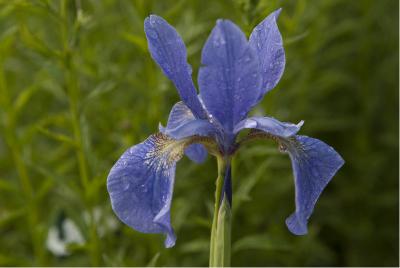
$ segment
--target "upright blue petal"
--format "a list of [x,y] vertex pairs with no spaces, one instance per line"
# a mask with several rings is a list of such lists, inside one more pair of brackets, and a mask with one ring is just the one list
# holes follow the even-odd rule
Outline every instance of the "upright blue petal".
[[112,168],[107,179],[107,188],[110,196],[112,207],[114,211],[121,221],[138,231],[145,233],[162,233],[166,234],[165,247],[172,247],[175,243],[176,238],[170,222],[170,210],[174,181],[176,163],[182,156],[185,145],[185,141],[176,141],[160,133],[155,135],[151,135],[146,141],[132,147],[125,152]]
[[181,101],[178,101],[172,108],[169,115],[166,128],[159,124],[159,130],[164,133],[168,130],[171,130],[188,123],[191,121],[196,120],[195,116],[193,114],[189,108]]
[[259,61],[255,51],[249,45],[245,36],[235,24],[228,20],[218,20],[216,25],[212,31],[202,51],[202,67],[200,68],[198,81],[203,102],[209,113],[219,121],[227,131],[232,131],[237,122],[244,118],[260,94],[261,79],[259,67]]
[[185,45],[181,38],[174,28],[170,25],[161,17],[155,15],[151,15],[144,21],[144,28],[148,42],[149,49],[153,59],[158,64],[165,74],[175,85],[183,102],[186,104],[197,118],[207,118],[204,111],[197,96],[196,90],[191,77],[191,67],[187,62],[187,58]]
[[206,120],[199,119],[195,119],[179,126],[173,129],[164,129],[163,133],[177,140],[186,138],[192,136],[215,137],[216,131],[215,126],[208,121]]
[[282,9],[279,9],[272,13],[259,24],[255,27],[250,36],[249,43],[252,48],[256,50],[258,58],[260,59],[262,74],[262,86],[260,94],[256,102],[260,101],[267,92],[274,88],[279,81],[283,73],[285,65],[285,54],[283,46],[282,37],[277,26],[276,21]]
[[170,113],[167,125],[167,127],[159,126],[159,130],[164,134],[169,136],[177,140],[185,138],[192,136],[202,136],[213,137],[217,131],[214,125],[207,120],[199,119],[195,118],[194,116],[184,103],[180,102],[175,104]]
[[[169,116],[166,128],[160,127],[160,131],[164,133],[168,133],[168,132],[192,121],[196,119],[188,107],[182,102],[178,102],[172,108]],[[200,163],[204,162],[207,156],[207,151],[202,144],[192,144],[185,149],[185,153],[193,162]]]
[[307,233],[307,222],[312,213],[317,200],[323,190],[334,175],[345,162],[338,153],[331,147],[320,140],[304,136],[296,136],[285,144],[289,153],[291,159],[294,172],[295,182],[296,210],[286,221],[287,226],[291,232],[297,235],[302,235]]
[[286,138],[295,135],[300,129],[304,122],[304,121],[299,122],[296,126],[296,124],[281,122],[274,118],[268,117],[251,117],[243,120],[236,125],[234,131],[235,135],[243,129],[256,129],[261,130],[275,136]]

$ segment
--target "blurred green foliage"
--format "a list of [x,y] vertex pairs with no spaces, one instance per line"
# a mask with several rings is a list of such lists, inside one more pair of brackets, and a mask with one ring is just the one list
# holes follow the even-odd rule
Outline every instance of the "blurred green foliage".
[[[185,158],[178,164],[171,220],[179,238],[173,249],[163,249],[163,236],[139,234],[116,220],[116,226],[108,228],[110,220],[114,219],[105,185],[108,171],[124,150],[155,132],[159,122],[165,123],[170,109],[178,99],[177,92],[151,59],[143,31],[143,19],[151,13],[163,16],[180,32],[188,47],[188,56],[196,77],[202,47],[217,18],[230,18],[248,34],[254,26],[273,10],[284,7],[278,22],[284,39],[287,58],[286,70],[276,89],[269,93],[253,113],[271,115],[283,121],[295,122],[306,119],[301,133],[321,139],[336,148],[347,162],[322,195],[310,222],[310,231],[307,236],[297,237],[288,232],[283,221],[294,210],[294,189],[290,162],[287,156],[279,154],[275,144],[262,142],[252,144],[241,150],[234,163],[233,266],[395,266],[399,265],[398,132],[399,127],[398,94],[398,1],[297,0],[276,1],[238,0],[234,1],[174,0],[163,1],[137,0],[72,1],[0,0],[0,265],[125,266],[204,266],[208,264],[208,244],[211,221],[216,163],[210,156],[204,165],[195,165]],[[45,247],[49,229],[65,218],[72,220],[79,228],[86,243],[69,246],[70,256],[56,257]]]

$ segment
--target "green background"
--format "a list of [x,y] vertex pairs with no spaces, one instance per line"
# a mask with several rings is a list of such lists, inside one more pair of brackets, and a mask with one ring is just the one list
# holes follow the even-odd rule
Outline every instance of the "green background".
[[[0,0],[0,265],[35,265],[204,266],[208,264],[208,245],[211,221],[216,164],[211,156],[204,165],[196,165],[185,158],[178,163],[171,219],[178,238],[175,248],[164,249],[162,236],[141,234],[120,223],[112,212],[106,188],[106,178],[109,170],[124,150],[157,131],[158,122],[165,124],[171,107],[180,99],[171,82],[166,79],[149,55],[143,29],[143,20],[151,13],[161,15],[177,28],[187,46],[189,62],[193,65],[195,82],[200,61],[201,49],[217,18],[228,18],[240,26],[247,35],[267,15],[279,7],[283,8],[278,24],[283,36],[286,55],[286,69],[278,86],[253,110],[252,114],[269,115],[288,122],[306,121],[301,134],[318,138],[333,146],[347,161],[321,196],[310,222],[309,235],[298,237],[288,232],[283,220],[294,210],[294,187],[290,162],[287,156],[279,153],[275,143],[255,142],[241,150],[234,163],[233,178],[234,198],[232,266],[395,266],[399,265],[398,133],[399,127],[398,96],[398,1],[358,1],[336,0],[312,1],[266,1],[244,0],[230,1],[180,0],[158,1],[96,0],[78,1]],[[65,218],[72,220],[80,231],[86,243],[69,245],[70,256],[56,257],[45,246],[50,226],[58,229]]]

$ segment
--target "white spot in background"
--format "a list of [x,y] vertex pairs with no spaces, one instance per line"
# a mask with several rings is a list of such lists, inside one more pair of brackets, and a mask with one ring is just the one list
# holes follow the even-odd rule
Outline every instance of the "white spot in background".
[[[108,232],[112,232],[118,228],[118,223],[115,218],[111,216],[107,213],[103,211],[100,207],[95,207],[93,211],[93,217],[95,224],[96,224],[99,236],[102,237]],[[86,210],[83,214],[83,217],[86,223],[90,224],[90,216],[89,214]],[[129,217],[129,211],[126,211],[126,215],[124,215],[125,218]]]
[[[71,254],[66,247],[70,244],[78,244],[82,245],[85,242],[81,233],[76,225],[73,221],[69,219],[65,219],[61,225],[62,231],[56,226],[51,227],[49,230],[46,242],[46,246],[48,250],[57,256],[67,256]],[[63,235],[60,233],[63,232]]]

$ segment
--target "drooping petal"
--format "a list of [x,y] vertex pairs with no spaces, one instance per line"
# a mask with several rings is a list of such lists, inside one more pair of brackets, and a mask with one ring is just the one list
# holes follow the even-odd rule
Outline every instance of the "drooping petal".
[[227,131],[232,131],[235,124],[244,118],[260,94],[261,79],[259,67],[259,61],[253,48],[250,47],[245,36],[235,24],[228,20],[218,20],[216,25],[212,31],[202,51],[202,67],[200,68],[198,80],[202,99],[209,113],[219,121]]
[[[196,119],[193,114],[187,106],[182,102],[177,102],[173,107],[170,112],[167,124],[165,128],[160,125],[159,130],[165,134],[169,133],[173,130],[190,122]],[[202,144],[192,144],[185,149],[185,155],[189,157],[193,162],[200,163],[204,162],[207,156],[207,151]]]
[[128,149],[115,164],[108,175],[107,183],[107,187],[110,197],[113,210],[121,221],[138,231],[145,233],[162,233],[166,234],[165,247],[172,247],[175,243],[176,238],[170,222],[170,209],[173,190],[176,163],[182,156],[187,140],[176,141],[161,133],[152,135],[145,141]]
[[161,17],[155,15],[151,15],[144,21],[144,29],[148,42],[149,50],[153,59],[158,64],[165,74],[175,85],[183,102],[186,104],[197,118],[205,118],[206,116],[204,111],[197,96],[197,94],[191,75],[191,67],[187,62],[186,48],[184,43],[179,35],[174,28],[170,25]]
[[251,117],[243,120],[236,125],[234,131],[235,135],[243,129],[256,129],[261,130],[275,136],[286,138],[295,135],[300,129],[304,122],[305,121],[301,121],[297,124],[288,123],[284,122],[281,122],[274,118],[268,117]]
[[274,88],[279,81],[283,73],[285,65],[285,54],[283,46],[282,37],[279,31],[276,21],[281,11],[281,8],[272,13],[259,24],[255,27],[250,36],[249,43],[252,48],[257,52],[257,55],[260,60],[260,64],[262,72],[262,85],[260,94],[256,102],[260,101],[267,92]]
[[240,143],[260,138],[272,139],[278,142],[280,151],[289,153],[291,160],[294,174],[296,202],[296,210],[286,221],[287,226],[291,232],[298,235],[302,235],[307,233],[307,222],[313,211],[316,201],[328,183],[344,162],[340,155],[331,147],[320,140],[304,136],[295,135],[299,130],[304,121],[302,121],[298,124],[284,123],[272,118],[264,117],[253,117],[244,120],[237,125],[235,129],[237,132],[244,128],[250,128],[260,130],[260,132],[250,132]]
[[317,200],[325,187],[344,163],[342,157],[331,147],[325,143],[319,140],[305,136],[296,136],[285,143],[292,162],[295,180],[296,210],[291,216],[286,219],[287,226],[291,232],[297,235],[302,235],[307,233],[307,222],[312,213]]

